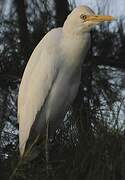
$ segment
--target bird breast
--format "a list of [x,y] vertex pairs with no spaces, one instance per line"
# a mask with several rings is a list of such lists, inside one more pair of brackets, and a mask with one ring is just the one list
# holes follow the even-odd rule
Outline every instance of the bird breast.
[[90,41],[90,37],[88,33],[87,33],[82,37],[74,37],[68,36],[66,39],[66,36],[63,37],[61,42],[60,45],[61,50],[58,52],[59,58],[60,56],[61,65],[57,76],[55,81],[53,85],[49,96],[47,100],[46,111],[47,115],[47,119],[51,118],[52,119],[63,119],[66,112],[76,96],[79,87],[81,74],[81,64],[82,64],[89,47]]
[[[54,83],[49,96],[46,103],[46,115],[48,120],[51,119],[51,122],[56,120],[57,123],[57,119],[60,120],[62,120],[64,117],[66,112],[68,111],[69,107],[72,103],[77,93],[80,82],[80,77],[81,73],[80,71],[75,74],[68,73],[68,68],[66,69],[63,67],[59,72],[57,77]],[[70,68],[69,71],[71,71]]]

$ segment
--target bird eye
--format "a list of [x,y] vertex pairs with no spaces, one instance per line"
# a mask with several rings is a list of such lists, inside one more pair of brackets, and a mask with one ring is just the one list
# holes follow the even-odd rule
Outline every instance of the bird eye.
[[80,18],[85,21],[87,17],[87,15],[82,14],[81,13]]

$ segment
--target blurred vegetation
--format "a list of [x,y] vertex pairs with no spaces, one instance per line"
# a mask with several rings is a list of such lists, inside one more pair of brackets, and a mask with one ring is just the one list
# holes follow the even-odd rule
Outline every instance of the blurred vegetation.
[[[66,180],[92,180],[125,180],[125,98],[125,85],[124,81],[125,71],[125,53],[124,49],[125,45],[125,36],[122,18],[118,22],[113,25],[107,23],[98,27],[92,31],[92,46],[85,61],[82,68],[83,70],[79,92],[75,100],[62,125],[58,130],[56,136],[54,137],[50,153],[51,154],[49,176],[46,176],[45,161],[44,153],[42,151],[40,156],[31,163],[19,165],[12,178],[18,180],[33,179],[37,180],[41,179]],[[69,2],[66,0],[54,0],[50,2],[49,0],[22,0],[20,1],[13,0],[10,11],[6,16],[4,10],[5,3],[1,0],[0,14],[1,12],[0,23],[0,178],[5,180],[10,178],[19,161],[18,140],[17,105],[17,100],[18,90],[22,75],[30,55],[36,45],[49,30],[54,27],[62,26],[66,17],[75,5],[74,1]],[[97,4],[99,13],[107,13],[111,1],[105,1]]]

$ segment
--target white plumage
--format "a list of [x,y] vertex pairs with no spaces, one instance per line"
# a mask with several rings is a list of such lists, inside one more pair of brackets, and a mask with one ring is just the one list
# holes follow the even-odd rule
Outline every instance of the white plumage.
[[18,102],[18,108],[19,130],[19,145],[21,157],[24,153],[27,141],[32,134],[34,137],[41,136],[45,136],[46,126],[46,122],[49,122],[49,136],[53,135],[57,128],[60,124],[73,101],[77,93],[80,82],[81,72],[81,66],[88,50],[90,46],[90,29],[95,25],[105,20],[110,20],[114,19],[110,16],[96,16],[93,11],[89,8],[85,6],[81,6],[74,9],[65,22],[63,27],[61,28],[54,29],[47,33],[35,49],[32,54],[24,72],[19,91]]

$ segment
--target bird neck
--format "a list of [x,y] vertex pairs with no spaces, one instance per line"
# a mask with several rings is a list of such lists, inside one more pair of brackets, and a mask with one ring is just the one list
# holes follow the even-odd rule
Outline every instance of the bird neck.
[[75,65],[73,66],[81,66],[81,64],[82,64],[84,60],[88,50],[90,47],[90,43],[91,39],[90,38],[90,34],[89,32],[85,32],[81,34],[73,33],[69,33],[65,31],[63,31],[63,37],[62,46],[65,48],[63,48],[67,57],[68,57],[67,59],[68,63],[73,64]]

